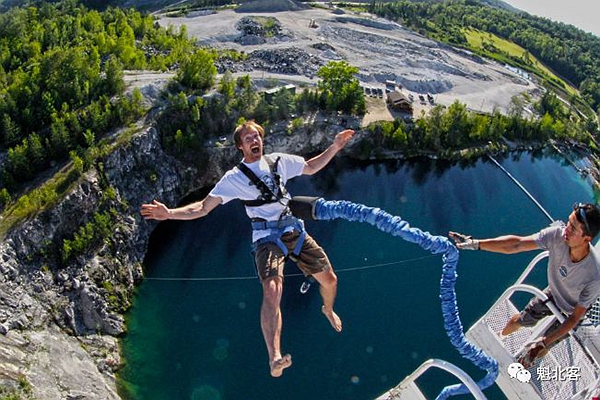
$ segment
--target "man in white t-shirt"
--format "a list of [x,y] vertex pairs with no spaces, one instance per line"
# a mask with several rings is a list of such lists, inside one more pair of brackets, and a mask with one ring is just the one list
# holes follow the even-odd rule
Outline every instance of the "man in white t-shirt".
[[142,204],[141,213],[146,219],[164,220],[169,219],[189,220],[204,217],[217,206],[235,199],[241,199],[252,222],[253,232],[252,237],[258,274],[263,287],[263,300],[261,310],[261,327],[268,351],[270,372],[273,377],[279,377],[292,362],[289,354],[282,355],[280,344],[282,321],[280,305],[283,288],[283,269],[287,256],[291,258],[306,275],[311,275],[320,285],[320,292],[323,299],[322,311],[336,332],[342,331],[342,321],[333,309],[337,288],[337,278],[324,251],[306,232],[302,221],[291,215],[288,205],[290,197],[285,188],[287,180],[300,175],[312,175],[325,167],[353,136],[354,130],[344,130],[336,135],[333,144],[320,154],[306,161],[302,157],[280,153],[263,156],[263,146],[264,130],[259,124],[249,121],[237,127],[233,136],[235,145],[243,154],[243,161],[224,175],[205,199],[182,207],[170,209],[155,199],[152,204]]
[[450,232],[450,237],[455,240],[459,249],[470,250],[481,250],[509,254],[538,249],[549,250],[549,256],[547,273],[549,285],[545,292],[548,297],[546,302],[534,297],[521,312],[512,316],[502,331],[502,335],[508,335],[523,327],[533,326],[540,320],[552,313],[545,303],[551,300],[566,317],[563,323],[557,322],[548,328],[540,339],[535,342],[519,360],[527,368],[535,359],[546,354],[549,348],[555,345],[577,326],[588,310],[600,295],[600,256],[591,243],[600,230],[600,211],[596,205],[588,203],[575,203],[566,225],[550,226],[535,234],[525,237],[510,235],[489,239],[478,240],[455,232]]

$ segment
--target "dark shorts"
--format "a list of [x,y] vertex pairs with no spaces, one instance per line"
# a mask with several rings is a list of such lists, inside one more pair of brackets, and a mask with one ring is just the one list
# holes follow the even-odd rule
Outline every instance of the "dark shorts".
[[[289,257],[294,260],[302,272],[306,275],[312,275],[321,272],[327,271],[333,269],[330,262],[322,247],[307,233],[299,256],[295,256]],[[266,242],[258,246],[255,255],[255,261],[259,277],[261,282],[270,277],[279,276],[283,277],[283,273],[285,261],[285,257],[282,251],[276,243],[272,242]],[[282,235],[281,239],[291,255],[299,238],[300,234],[295,230]]]
[[518,320],[521,325],[525,327],[531,327],[535,325],[542,319],[547,316],[553,315],[552,311],[551,311],[547,305],[547,301],[552,301],[552,295],[548,289],[543,292],[548,296],[548,300],[544,301],[536,296],[532,298],[526,306],[521,312]]
[[[547,316],[555,315],[553,313],[547,305],[547,303],[552,301],[552,295],[549,289],[547,289],[543,292],[548,296],[548,300],[544,301],[538,298],[537,296],[532,298],[526,306],[520,313],[518,321],[523,327],[531,327],[536,325],[539,321]],[[544,333],[544,336],[547,336],[559,327],[561,324],[557,319],[553,324],[548,327]],[[556,344],[561,340],[567,337],[567,334],[564,337],[552,344]]]

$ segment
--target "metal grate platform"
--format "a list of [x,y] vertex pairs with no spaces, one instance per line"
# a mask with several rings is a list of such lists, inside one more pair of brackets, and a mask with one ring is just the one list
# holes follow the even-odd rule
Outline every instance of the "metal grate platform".
[[597,364],[582,345],[578,339],[570,336],[552,348],[546,356],[538,360],[528,369],[531,374],[531,379],[529,383],[524,383],[508,374],[509,365],[516,362],[517,355],[531,342],[541,335],[550,324],[554,321],[554,317],[548,317],[542,321],[534,328],[523,328],[510,335],[503,337],[500,333],[509,317],[518,311],[509,299],[500,299],[467,333],[467,338],[483,349],[498,361],[500,374],[496,382],[508,398],[528,400],[541,399],[567,400],[576,399],[584,399],[589,400],[599,390],[600,370]]
[[392,389],[387,392],[376,398],[376,400],[426,400],[426,397],[422,393],[414,381],[408,384],[402,388],[397,387]]

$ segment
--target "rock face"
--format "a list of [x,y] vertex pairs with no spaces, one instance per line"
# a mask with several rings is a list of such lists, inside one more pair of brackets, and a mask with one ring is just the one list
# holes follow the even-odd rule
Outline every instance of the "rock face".
[[[117,398],[113,374],[120,363],[117,338],[125,329],[122,312],[127,305],[136,281],[142,277],[142,262],[148,237],[154,224],[142,221],[138,214],[140,204],[156,196],[170,204],[176,204],[185,192],[211,178],[198,177],[196,172],[183,167],[161,149],[158,134],[153,127],[142,128],[128,145],[117,149],[83,177],[69,194],[53,208],[41,213],[9,233],[0,246],[0,330],[1,334],[0,384],[9,386],[17,380],[24,379],[30,383],[33,396],[38,399],[76,398],[97,399]],[[72,240],[74,233],[93,219],[106,201],[108,191],[112,193],[112,208],[118,210],[112,218],[112,235],[89,251],[65,262],[59,258],[64,239]]]
[[[117,337],[125,332],[123,313],[136,282],[143,278],[142,264],[149,236],[157,222],[143,220],[139,215],[140,204],[156,199],[174,207],[187,194],[214,183],[241,158],[234,146],[207,148],[210,168],[201,174],[193,168],[183,165],[162,150],[159,134],[153,126],[139,129],[128,144],[117,148],[88,171],[56,206],[35,216],[10,232],[0,246],[0,386],[17,388],[22,380],[28,382],[32,396],[37,399],[118,399],[114,374],[121,363]],[[284,151],[301,154],[318,151],[330,144],[341,126],[332,125],[330,120],[328,125],[305,127],[292,135],[286,134],[287,124],[272,127],[277,133],[268,134],[265,141],[265,152]],[[60,251],[65,239],[69,240],[106,205],[107,200],[114,211],[111,223],[113,234],[89,251],[67,261],[60,260]]]
[[[114,338],[107,337],[91,336],[84,339],[90,342],[96,342],[96,346],[103,348],[104,355],[96,353],[92,355],[85,350],[80,339],[66,335],[59,331],[57,327],[52,325],[43,330],[27,331],[11,331],[0,337],[0,346],[3,350],[1,374],[16,381],[24,377],[31,387],[32,395],[37,399],[103,399],[110,400],[119,398],[116,392],[114,378],[111,373],[102,373],[102,369],[109,371],[118,364],[118,346]],[[94,356],[104,359],[101,363],[96,362]],[[7,387],[11,383],[3,382]]]

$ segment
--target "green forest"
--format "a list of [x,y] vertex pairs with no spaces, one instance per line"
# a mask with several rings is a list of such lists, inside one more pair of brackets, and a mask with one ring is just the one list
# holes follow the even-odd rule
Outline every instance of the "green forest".
[[128,96],[124,95],[123,70],[168,70],[195,50],[185,32],[174,32],[159,27],[151,16],[142,14],[132,9],[110,8],[102,12],[90,10],[74,1],[67,0],[58,2],[11,9],[0,16],[0,149],[6,152],[6,159],[0,171],[0,203],[6,203],[13,191],[42,172],[71,158],[91,162],[90,154],[97,153],[102,140],[113,130],[126,125],[137,119],[145,112],[141,105],[141,94],[135,91]]

